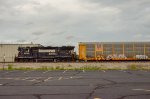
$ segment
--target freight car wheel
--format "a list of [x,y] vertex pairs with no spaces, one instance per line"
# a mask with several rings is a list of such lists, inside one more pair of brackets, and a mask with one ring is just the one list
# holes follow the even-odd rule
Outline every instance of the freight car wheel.
[[57,59],[53,59],[53,62],[57,62]]

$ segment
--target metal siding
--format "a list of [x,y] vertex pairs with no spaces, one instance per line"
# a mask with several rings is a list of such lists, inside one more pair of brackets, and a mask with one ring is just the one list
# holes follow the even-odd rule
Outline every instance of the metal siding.
[[86,44],[86,58],[94,58],[95,56],[95,44]]
[[124,54],[124,55],[128,57],[126,58],[135,58],[136,55],[147,55],[150,59],[150,42],[81,42],[78,44],[84,44],[86,45],[87,43],[88,47],[90,48],[87,48],[87,55],[94,58],[95,54],[94,51],[95,51],[97,55],[101,54],[101,52],[98,52],[94,50],[95,48],[95,46],[91,47],[89,47],[89,45],[91,45],[102,44],[103,46],[103,50],[102,52],[104,56],[105,57],[111,54]]
[[108,43],[104,43],[103,46],[103,53],[105,58],[109,55],[113,54],[113,49],[112,44]]
[[95,52],[93,51],[91,52],[87,52],[86,55],[87,58],[95,58]]
[[114,49],[114,54],[123,54],[123,44],[121,43],[119,44],[115,44],[113,45]]
[[84,45],[80,44],[79,47],[79,59],[84,60],[86,60],[86,45]]
[[135,43],[134,46],[134,51],[135,55],[144,55],[144,43]]
[[128,58],[133,58],[134,54],[133,55],[134,51],[134,47],[133,42],[130,43],[126,42],[128,43],[124,43],[124,55]]

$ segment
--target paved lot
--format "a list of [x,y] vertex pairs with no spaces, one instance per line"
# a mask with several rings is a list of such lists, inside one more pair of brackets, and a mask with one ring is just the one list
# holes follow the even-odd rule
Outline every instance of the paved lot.
[[0,99],[150,99],[150,71],[0,71]]

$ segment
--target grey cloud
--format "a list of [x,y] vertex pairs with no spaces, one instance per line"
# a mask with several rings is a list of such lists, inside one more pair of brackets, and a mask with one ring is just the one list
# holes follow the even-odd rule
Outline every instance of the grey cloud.
[[[36,43],[40,43],[49,45],[50,44],[63,45],[68,44],[75,44],[81,41],[114,41],[118,40],[118,41],[122,40],[127,41],[141,40],[141,39],[145,40],[146,36],[148,36],[150,32],[149,28],[150,24],[150,0],[70,0],[64,5],[60,4],[58,0],[53,1],[49,0],[0,0],[0,25],[1,37],[0,37],[2,41],[9,40],[16,40],[16,42],[21,35],[25,35],[20,39],[25,40],[27,37],[29,42],[33,41]],[[141,33],[141,36],[136,35]],[[40,36],[40,38],[36,37]],[[61,0],[64,1],[66,0]]]
[[67,36],[66,39],[69,40],[75,38],[74,36]]
[[17,40],[16,42],[21,43],[28,42],[26,40],[20,39],[21,40]]
[[52,35],[57,36],[65,34],[65,31],[61,31],[63,32],[58,32],[52,33]]
[[33,25],[35,23],[31,22],[27,22],[29,23],[25,23],[25,25]]
[[38,36],[43,34],[45,33],[40,31],[38,32],[33,32],[32,35],[34,35]]

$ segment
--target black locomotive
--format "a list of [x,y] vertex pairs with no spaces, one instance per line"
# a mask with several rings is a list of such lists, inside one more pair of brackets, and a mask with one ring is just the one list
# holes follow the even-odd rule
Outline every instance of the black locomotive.
[[76,56],[74,50],[75,47],[74,46],[70,46],[54,47],[49,46],[47,47],[41,46],[39,47],[19,47],[18,50],[19,54],[18,52],[18,56],[15,57],[15,61],[18,62],[63,62],[74,61]]

